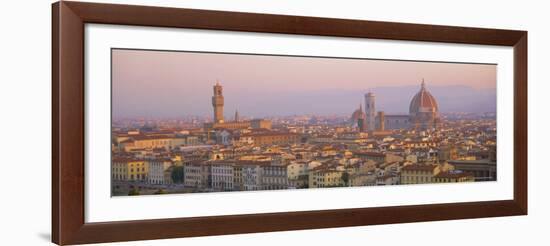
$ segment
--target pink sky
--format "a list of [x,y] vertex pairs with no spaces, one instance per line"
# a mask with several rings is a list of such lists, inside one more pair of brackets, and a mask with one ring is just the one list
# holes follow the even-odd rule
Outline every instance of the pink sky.
[[[363,93],[383,87],[418,86],[424,77],[429,88],[448,86],[466,86],[478,90],[496,89],[496,65],[491,65],[421,62],[369,60],[361,59],[314,58],[275,56],[199,53],[128,50],[113,50],[113,112],[115,116],[175,116],[209,114],[211,110],[210,100],[213,85],[217,79],[224,87],[226,105],[232,103],[229,109],[245,108],[245,104],[250,104],[250,100],[262,103],[262,95],[280,95],[282,99],[289,93],[302,93],[305,101],[311,92],[357,91],[358,96],[354,101],[358,103]],[[278,107],[278,103],[271,100],[261,107],[268,108]],[[320,113],[334,113],[344,108],[334,108]],[[409,102],[409,95],[403,95],[404,106]],[[311,98],[310,104],[314,104],[317,98]],[[240,100],[244,97],[251,97],[246,100]],[[304,108],[296,113],[308,110]]]

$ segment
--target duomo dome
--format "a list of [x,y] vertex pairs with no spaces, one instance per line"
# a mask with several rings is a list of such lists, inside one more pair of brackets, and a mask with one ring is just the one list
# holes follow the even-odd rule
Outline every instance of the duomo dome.
[[421,130],[425,130],[437,127],[440,121],[439,116],[439,110],[438,105],[436,100],[426,88],[425,82],[422,80],[421,88],[419,92],[413,97],[410,104],[409,109],[410,120],[414,128]]
[[438,105],[436,100],[426,88],[425,86],[425,82],[423,81],[421,86],[421,90],[412,98],[409,109],[409,113],[411,114],[415,114],[419,112],[438,112]]

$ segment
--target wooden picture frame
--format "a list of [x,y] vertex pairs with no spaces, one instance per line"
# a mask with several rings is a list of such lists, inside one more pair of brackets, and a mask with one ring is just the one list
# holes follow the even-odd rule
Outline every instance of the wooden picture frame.
[[[52,10],[52,241],[60,245],[169,238],[260,232],[368,225],[520,215],[527,215],[527,31],[520,31],[428,25],[276,15],[169,8],[73,2],[62,2],[53,3]],[[514,48],[514,200],[364,208],[220,216],[93,223],[85,223],[84,214],[84,127],[85,123],[84,82],[84,23],[93,23],[218,30],[362,38],[508,46]]]

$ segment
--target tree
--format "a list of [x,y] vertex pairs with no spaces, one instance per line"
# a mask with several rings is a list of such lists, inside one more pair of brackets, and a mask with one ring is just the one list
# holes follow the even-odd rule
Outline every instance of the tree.
[[349,173],[347,172],[343,172],[341,176],[341,180],[344,182],[345,186],[348,186],[349,178]]
[[173,183],[183,183],[184,181],[184,167],[182,166],[176,166],[172,168],[171,176]]

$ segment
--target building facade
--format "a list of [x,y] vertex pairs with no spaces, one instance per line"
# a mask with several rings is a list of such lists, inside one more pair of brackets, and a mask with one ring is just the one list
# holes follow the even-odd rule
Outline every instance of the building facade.
[[181,146],[187,145],[187,137],[165,136],[157,136],[139,135],[129,136],[126,140],[120,142],[118,145],[120,150],[126,151],[126,152],[143,149],[148,149],[161,148],[168,149],[175,148]]
[[288,187],[287,167],[282,165],[264,165],[262,172],[262,190],[268,190],[287,189]]
[[184,166],[184,183],[185,187],[197,189],[201,189],[204,188],[204,184],[207,182],[204,180],[203,170],[203,165],[199,162],[189,162],[191,163],[186,163]]
[[437,183],[447,183],[466,182],[472,182],[476,181],[474,175],[469,173],[458,170],[453,170],[451,171],[441,172],[434,177],[434,182]]
[[240,165],[234,165],[233,170],[233,190],[238,191],[240,191],[244,190],[243,181],[243,177],[242,166]]
[[400,184],[418,184],[433,183],[434,176],[440,173],[440,169],[438,165],[426,164],[414,164],[405,166],[401,169]]
[[120,180],[138,182],[146,182],[149,170],[149,166],[147,161],[138,159],[115,158],[112,162],[113,174],[116,180]]
[[410,116],[408,115],[388,115],[382,114],[377,118],[377,122],[376,129],[381,130],[388,130],[403,129],[407,129],[411,127],[410,120]]
[[239,163],[240,166],[241,164],[242,182],[243,190],[249,191],[260,190],[262,189],[262,183],[261,185],[262,180],[263,170],[261,167],[261,164],[247,163]]
[[166,170],[168,170],[173,164],[171,160],[170,159],[166,159],[160,158],[162,159],[155,159],[147,160],[147,161],[149,168],[149,172],[147,176],[148,183],[153,184],[166,184],[170,182],[165,175]]
[[[440,118],[438,105],[436,100],[427,89],[424,80],[422,80],[420,91],[412,97],[409,107],[409,114],[386,114],[382,111],[376,112],[376,98],[373,92],[365,93],[365,110],[366,128],[369,132],[402,129],[413,129],[421,131],[434,129],[440,127]],[[351,118],[356,122],[359,118],[359,113],[354,113]]]
[[455,169],[467,172],[473,175],[476,181],[495,181],[497,178],[497,171],[496,160],[484,159],[486,160],[449,160],[448,163],[454,166]]
[[220,162],[210,162],[211,170],[211,184],[212,190],[217,191],[230,191],[234,189],[234,163],[230,162]]
[[313,188],[336,187],[340,187],[345,186],[344,180],[342,178],[343,171],[334,169],[329,169],[321,167],[322,168],[316,169],[309,172],[309,188]]
[[287,176],[289,180],[293,180],[297,179],[301,176],[304,176],[308,174],[308,163],[304,161],[300,161],[296,162],[294,161],[287,165]]

